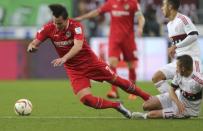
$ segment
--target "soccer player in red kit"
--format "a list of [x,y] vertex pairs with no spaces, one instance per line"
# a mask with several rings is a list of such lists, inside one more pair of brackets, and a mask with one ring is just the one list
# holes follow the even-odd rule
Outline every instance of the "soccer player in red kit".
[[[88,13],[81,16],[75,18],[75,20],[82,21],[80,20],[87,19],[98,16],[98,15],[106,13],[110,13],[111,17],[110,31],[109,42],[109,61],[111,68],[114,72],[116,72],[116,68],[118,63],[120,59],[120,55],[122,54],[125,62],[126,61],[127,62],[129,71],[129,78],[132,82],[136,83],[136,77],[135,68],[138,60],[137,57],[137,48],[135,43],[134,32],[134,17],[137,16],[138,20],[138,33],[142,35],[145,20],[143,16],[138,3],[137,0],[108,0],[108,1],[98,8]],[[112,90],[106,95],[110,98],[119,98],[118,94],[117,89],[113,84],[112,86]]]
[[115,102],[111,101],[98,97],[92,95],[90,88],[91,87],[90,82],[91,79],[97,81],[106,81],[119,87],[128,93],[134,94],[140,96],[143,100],[148,100],[150,96],[148,93],[146,93],[136,86],[133,83],[118,76],[111,70],[109,66],[98,58],[90,48],[84,36],[84,32],[82,27],[80,23],[72,19],[68,18],[68,13],[65,7],[59,4],[53,4],[49,6],[53,14],[53,21],[49,23],[44,26],[38,31],[35,39],[29,44],[28,48],[28,52],[36,52],[41,42],[48,38],[51,39],[59,56],[60,57],[52,61],[53,67],[61,66],[63,63],[67,74],[69,76],[74,93],[78,96],[80,100],[83,104],[96,109],[114,108],[128,118],[131,118],[131,112],[124,107],[120,102]]

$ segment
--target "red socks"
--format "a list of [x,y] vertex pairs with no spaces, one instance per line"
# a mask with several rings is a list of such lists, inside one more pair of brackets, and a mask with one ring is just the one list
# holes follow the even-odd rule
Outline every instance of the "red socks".
[[99,97],[95,97],[91,95],[93,94],[88,94],[90,95],[86,95],[80,99],[81,102],[86,105],[93,108],[98,109],[114,108],[117,108],[120,104],[119,102],[115,102],[109,101]]
[[126,92],[131,93],[129,94],[133,94],[139,96],[144,100],[146,100],[144,101],[148,100],[151,95],[146,92],[145,92],[139,88],[140,87],[134,85],[133,83],[118,76],[117,76],[116,80],[113,82],[110,83],[113,84],[120,87],[120,88]]

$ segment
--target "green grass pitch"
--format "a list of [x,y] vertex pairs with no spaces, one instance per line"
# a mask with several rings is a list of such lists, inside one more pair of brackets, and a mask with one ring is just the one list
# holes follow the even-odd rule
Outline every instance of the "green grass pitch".
[[[79,101],[79,100],[73,93],[69,84],[69,80],[22,80],[20,81],[0,81],[0,131],[176,131],[199,131],[203,130],[203,115],[201,112],[200,118],[195,119],[179,120],[131,120],[123,118],[121,114],[112,109],[101,110],[97,110],[83,106]],[[15,101],[21,98],[25,98],[30,99],[33,105],[33,111],[31,115],[23,117],[15,115],[13,108]],[[127,99],[128,95],[124,92],[120,90],[121,99],[124,103],[124,105],[132,111],[142,111],[141,105],[143,101],[139,98],[133,101]],[[92,90],[93,94],[99,96],[104,97],[110,85],[106,83],[100,83],[92,82]],[[138,85],[142,87],[144,90],[149,92],[154,95],[157,93],[152,83],[148,82],[138,82]]]

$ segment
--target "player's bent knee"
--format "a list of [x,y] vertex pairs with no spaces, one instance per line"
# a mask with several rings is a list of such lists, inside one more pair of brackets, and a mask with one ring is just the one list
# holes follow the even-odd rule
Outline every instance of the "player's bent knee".
[[76,93],[78,94],[76,94],[79,99],[80,99],[87,95],[92,94],[90,88],[89,87],[87,88],[81,89],[81,90]]
[[91,106],[90,102],[91,104],[91,96],[89,95],[85,95],[85,96],[80,99],[80,100],[84,105]]
[[149,111],[153,110],[157,108],[156,106],[157,106],[156,102],[156,98],[152,98],[148,100],[143,103],[143,110],[145,111]]

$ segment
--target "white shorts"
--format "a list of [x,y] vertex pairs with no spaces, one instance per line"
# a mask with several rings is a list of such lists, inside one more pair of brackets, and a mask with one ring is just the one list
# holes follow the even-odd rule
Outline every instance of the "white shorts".
[[[173,102],[169,95],[169,93],[163,93],[165,94],[161,94],[156,96],[159,100],[162,106],[162,113],[163,117],[167,119],[172,118],[187,118],[190,116],[186,114],[189,114],[187,113],[179,114],[179,111],[177,106],[174,101]],[[179,95],[180,91],[178,90],[177,89],[176,93],[179,97],[178,93]]]
[[[176,72],[176,60],[174,60],[174,61],[164,66],[160,69],[161,73],[162,71],[163,73],[166,77],[167,81],[169,79],[173,79],[174,76]],[[202,72],[201,65],[201,60],[197,57],[193,57],[193,71],[198,72]]]
[[162,114],[164,118],[172,118],[176,117],[176,116],[178,113],[178,109],[175,103],[173,102],[169,96],[169,93],[163,93],[165,94],[161,94],[156,96],[159,100],[162,106]]

